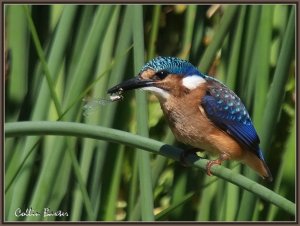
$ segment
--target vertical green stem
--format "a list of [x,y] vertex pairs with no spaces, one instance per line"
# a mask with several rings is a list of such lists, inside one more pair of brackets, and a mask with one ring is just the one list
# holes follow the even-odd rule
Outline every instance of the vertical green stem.
[[[138,156],[140,187],[141,197],[143,205],[141,206],[142,210],[142,221],[154,221],[153,208],[153,200],[152,181],[150,161],[150,154],[145,152],[139,152]],[[142,6],[132,6],[134,29],[133,28],[134,48],[134,56],[135,74],[137,74],[144,63],[144,53],[143,22],[143,15]],[[137,107],[137,124],[138,128],[137,130],[138,134],[149,137],[148,130],[148,122],[147,103],[146,94],[136,91]]]

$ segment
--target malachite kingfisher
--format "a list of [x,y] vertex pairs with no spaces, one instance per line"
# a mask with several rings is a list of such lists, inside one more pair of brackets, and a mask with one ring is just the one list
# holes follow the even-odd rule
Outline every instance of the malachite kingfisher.
[[144,65],[137,76],[121,83],[108,90],[108,94],[122,93],[129,90],[138,89],[146,90],[152,92],[159,100],[161,108],[174,135],[177,140],[196,149],[199,149],[218,156],[216,160],[210,160],[207,165],[207,174],[211,175],[210,169],[213,165],[220,164],[226,160],[235,160],[244,163],[255,171],[266,180],[272,181],[272,175],[265,161],[261,150],[259,146],[260,141],[249,115],[244,105],[238,96],[231,90],[218,80],[202,73],[194,66],[190,62],[174,57],[157,57]]

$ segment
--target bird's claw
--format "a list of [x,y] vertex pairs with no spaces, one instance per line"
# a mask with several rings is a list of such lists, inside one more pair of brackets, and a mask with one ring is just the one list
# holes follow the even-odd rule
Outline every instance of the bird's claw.
[[208,176],[212,176],[211,171],[210,170],[213,165],[221,165],[222,161],[219,159],[215,159],[217,160],[211,160],[207,163],[206,168],[206,172]]

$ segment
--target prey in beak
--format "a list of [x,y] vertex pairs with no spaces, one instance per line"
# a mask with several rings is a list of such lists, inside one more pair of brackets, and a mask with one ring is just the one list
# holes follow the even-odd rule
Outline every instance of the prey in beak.
[[112,96],[113,95],[122,95],[124,91],[127,91],[136,89],[140,89],[149,91],[153,93],[160,99],[166,99],[169,95],[169,91],[168,86],[166,86],[168,78],[169,73],[165,70],[156,71],[151,68],[146,68],[140,72],[138,76],[135,77],[125,81],[111,88],[106,92]]

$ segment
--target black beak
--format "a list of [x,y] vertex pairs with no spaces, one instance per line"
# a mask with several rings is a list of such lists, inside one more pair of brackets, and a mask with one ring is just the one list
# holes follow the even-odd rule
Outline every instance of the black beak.
[[132,90],[134,89],[146,87],[151,86],[154,84],[154,81],[149,79],[143,79],[139,76],[137,76],[133,78],[125,81],[111,88],[106,92],[109,94],[111,94],[119,92]]

